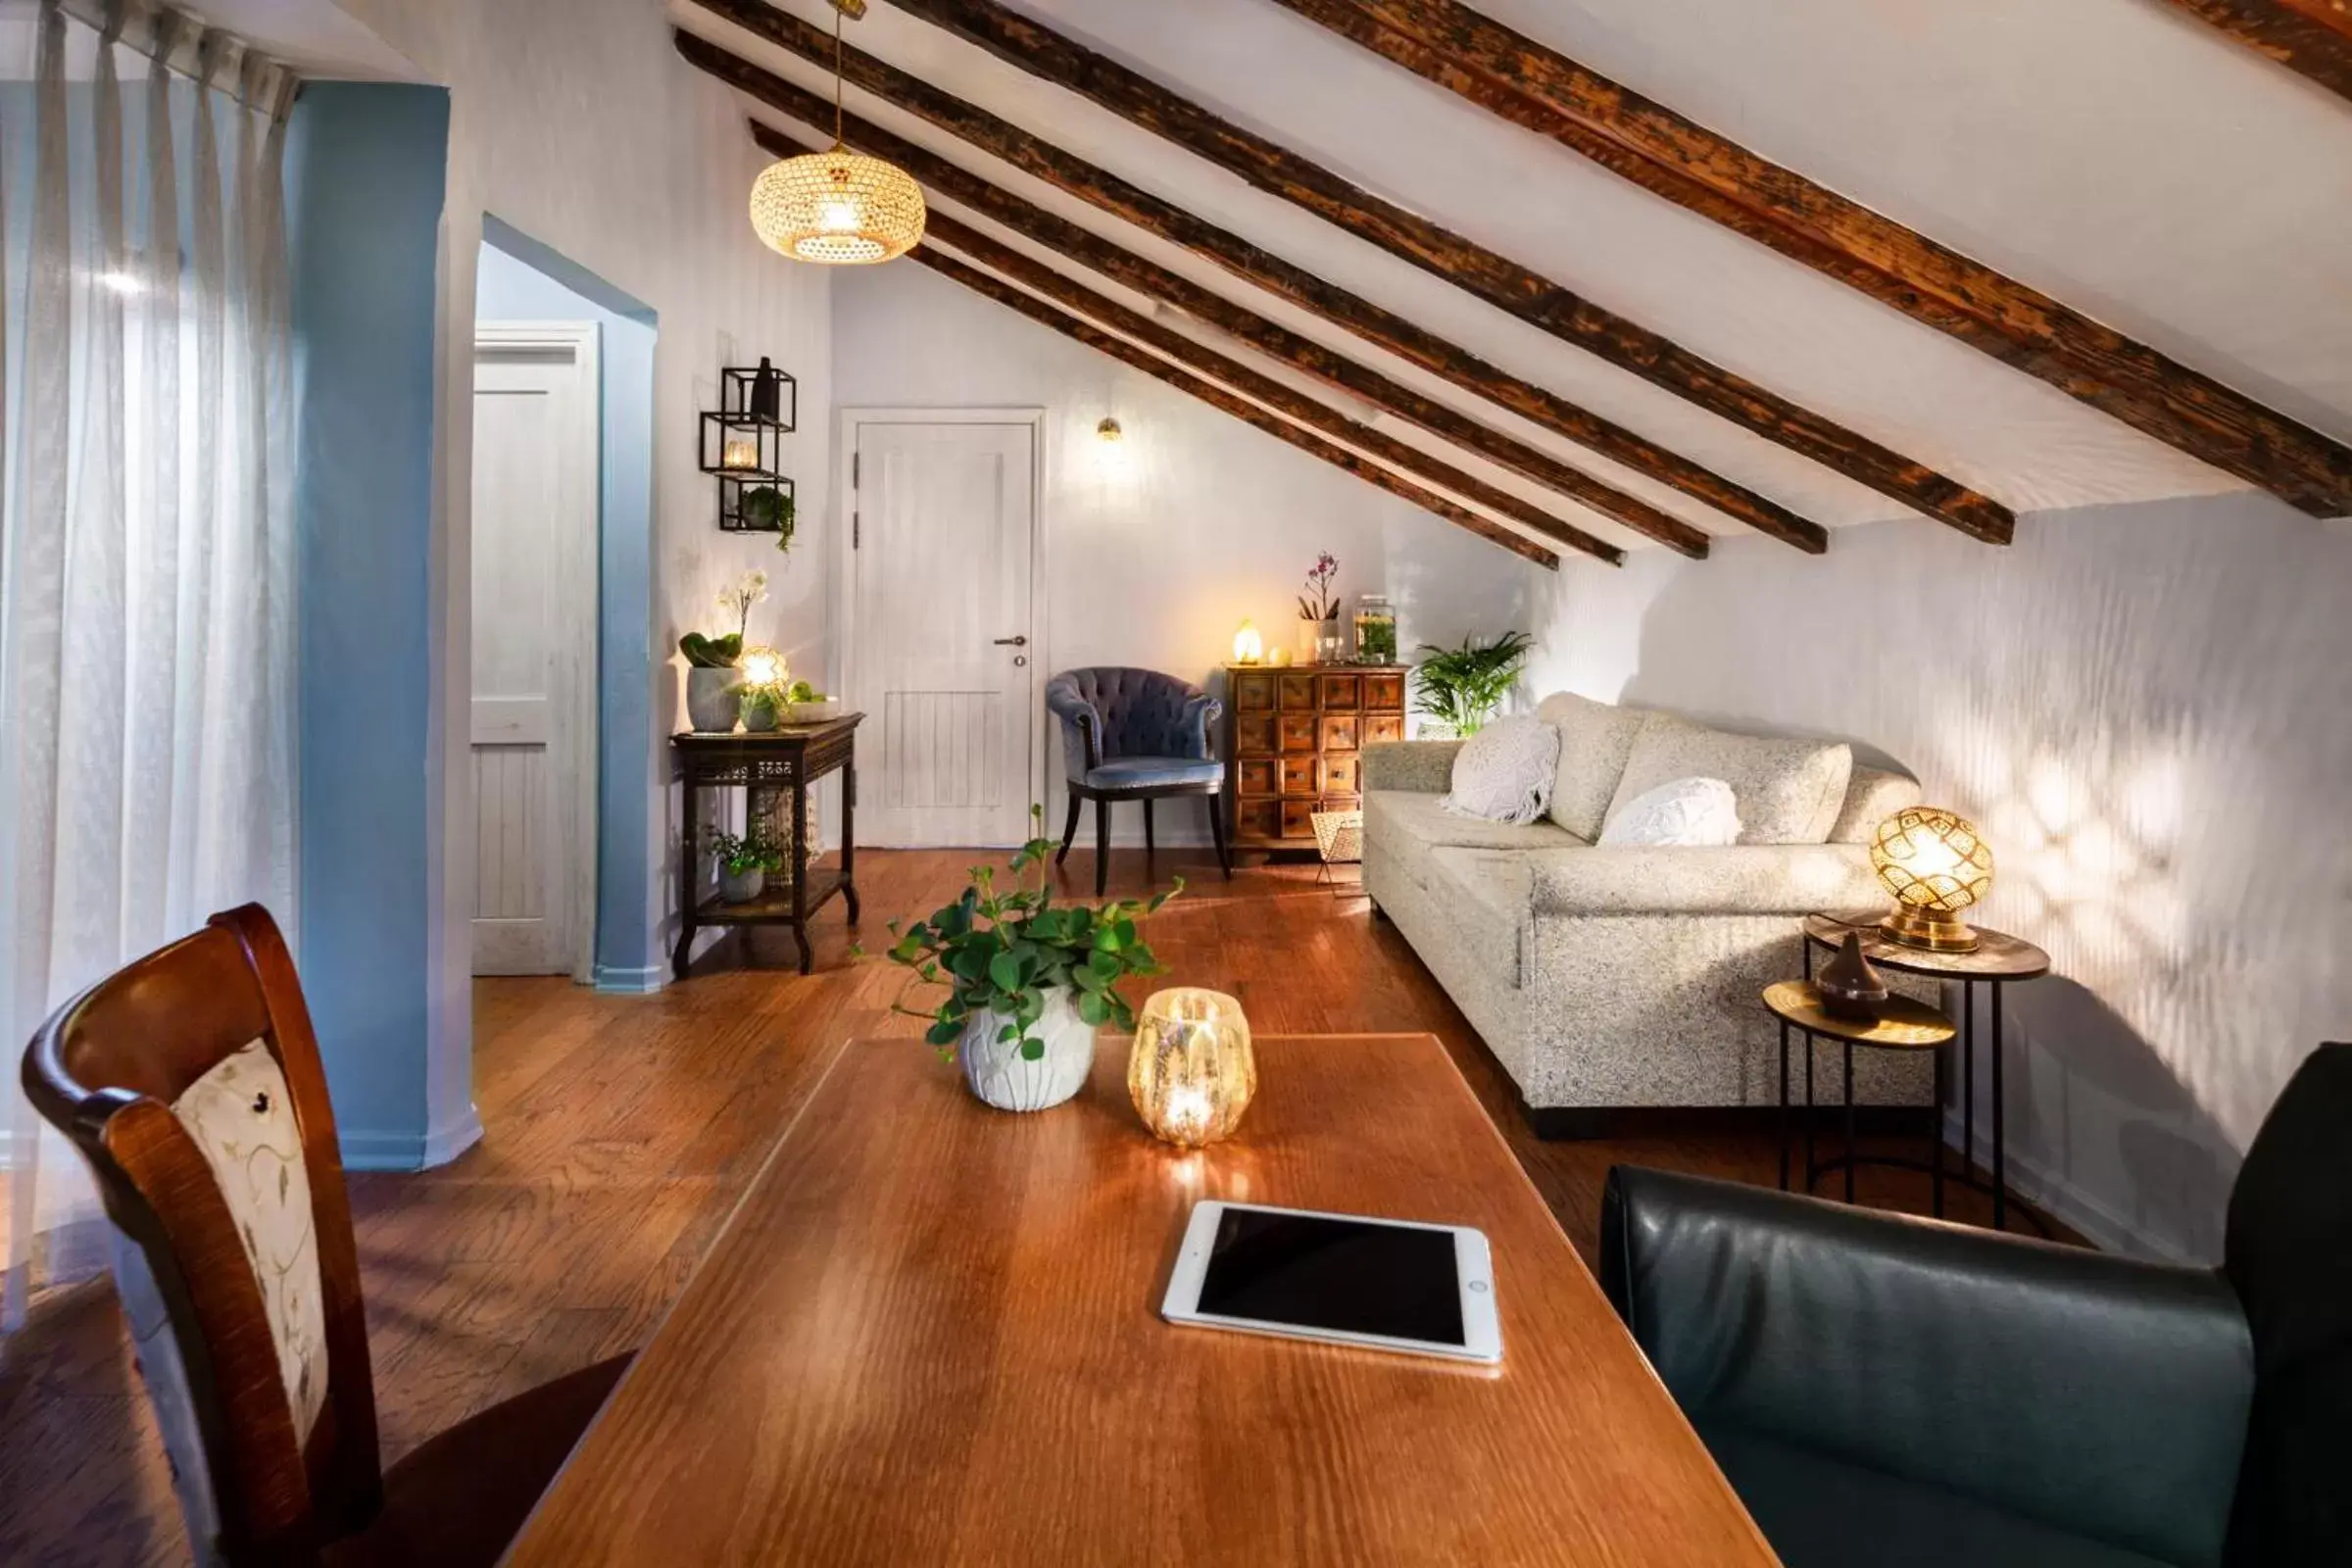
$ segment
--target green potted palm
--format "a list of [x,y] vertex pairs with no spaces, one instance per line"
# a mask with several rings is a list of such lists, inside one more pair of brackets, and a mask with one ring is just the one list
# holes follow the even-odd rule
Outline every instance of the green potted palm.
[[[1054,843],[1041,837],[1024,844],[1007,863],[1017,883],[1011,892],[999,888],[993,867],[973,866],[969,884],[957,898],[923,919],[891,922],[890,960],[912,970],[920,983],[946,987],[946,996],[927,1010],[897,1003],[893,1009],[927,1021],[926,1040],[948,1059],[960,1061],[971,1092],[989,1105],[1015,1111],[1039,1110],[1066,1102],[1084,1084],[1093,1063],[1095,1029],[1106,1023],[1133,1030],[1133,1007],[1116,990],[1119,980],[1161,973],[1156,957],[1139,936],[1139,923],[1183,890],[1183,881],[1146,901],[1055,904],[1043,869]],[[1035,867],[1035,884],[1021,887],[1016,880]]]
[[1422,727],[1424,735],[1436,730],[1449,736],[1466,737],[1477,733],[1497,712],[1535,645],[1531,634],[1512,630],[1485,642],[1467,635],[1457,648],[1446,649],[1424,644],[1421,651],[1425,656],[1415,668],[1415,711],[1433,722]]

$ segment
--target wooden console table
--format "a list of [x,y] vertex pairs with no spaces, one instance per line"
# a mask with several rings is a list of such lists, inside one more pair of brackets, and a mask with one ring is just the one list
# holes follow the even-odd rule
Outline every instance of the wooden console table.
[[[850,925],[858,923],[859,905],[854,882],[856,777],[854,734],[863,714],[852,713],[823,722],[756,733],[685,733],[672,736],[673,778],[684,785],[679,902],[681,924],[672,961],[674,978],[685,980],[695,935],[703,926],[783,925],[793,929],[803,975],[812,968],[812,951],[807,929],[808,918],[838,892],[844,899]],[[697,791],[714,786],[789,792],[792,850],[787,886],[766,888],[759,900],[727,905],[716,896],[701,897],[699,875],[703,861]],[[839,866],[811,868],[806,828],[808,794],[812,784],[836,770],[844,776]]]

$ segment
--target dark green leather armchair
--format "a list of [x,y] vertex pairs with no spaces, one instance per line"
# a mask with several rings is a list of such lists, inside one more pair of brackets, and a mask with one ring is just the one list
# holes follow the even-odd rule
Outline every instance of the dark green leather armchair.
[[2352,1045],[2322,1046],[2295,1075],[2249,1152],[2230,1202],[2224,1268],[2175,1268],[1636,1166],[1611,1171],[1604,1200],[1601,1281],[1619,1312],[1788,1568],[1877,1565],[2123,1568],[2127,1565],[2352,1566]]

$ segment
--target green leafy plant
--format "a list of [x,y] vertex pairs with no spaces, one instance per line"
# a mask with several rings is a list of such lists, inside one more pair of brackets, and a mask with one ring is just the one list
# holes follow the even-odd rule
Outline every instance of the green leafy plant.
[[777,871],[783,868],[785,857],[782,849],[756,832],[750,835],[739,835],[713,828],[706,834],[707,849],[730,874],[743,875],[753,870]]
[[[998,1033],[999,1042],[1018,1041],[1022,1059],[1041,1059],[1045,1041],[1032,1033],[1054,989],[1072,988],[1079,1015],[1089,1025],[1136,1026],[1132,1006],[1115,989],[1121,979],[1163,972],[1138,933],[1138,923],[1184,890],[1182,880],[1147,901],[1114,901],[1096,907],[1081,904],[1054,905],[1043,866],[1054,846],[1042,836],[1023,845],[1007,863],[1015,878],[1036,866],[1035,886],[1000,892],[993,867],[974,866],[962,895],[925,919],[888,922],[895,941],[887,957],[914,971],[920,982],[948,987],[948,997],[927,1011],[897,1003],[893,1010],[930,1021],[924,1039],[951,1061],[965,1027],[975,1015],[996,1012],[1010,1019]],[[1042,820],[1042,808],[1032,807],[1032,820]]]
[[807,680],[797,679],[792,681],[787,693],[787,701],[796,704],[817,702],[823,700],[823,695]]
[[751,528],[773,531],[777,534],[776,547],[779,553],[788,553],[796,531],[796,505],[794,497],[778,487],[762,485],[745,490],[739,499],[738,510],[743,523]]
[[1526,632],[1510,631],[1485,642],[1467,636],[1458,648],[1443,649],[1424,644],[1421,651],[1426,656],[1416,667],[1415,710],[1449,726],[1464,737],[1476,733],[1492,718],[1510,690],[1535,643]]
[[793,700],[790,695],[791,685],[785,681],[742,682],[729,689],[737,697],[741,715],[749,722],[754,714],[763,712],[780,715],[785,706]]
[[733,667],[741,656],[742,638],[741,633],[712,638],[699,633],[688,633],[679,640],[678,648],[693,667],[708,668]]

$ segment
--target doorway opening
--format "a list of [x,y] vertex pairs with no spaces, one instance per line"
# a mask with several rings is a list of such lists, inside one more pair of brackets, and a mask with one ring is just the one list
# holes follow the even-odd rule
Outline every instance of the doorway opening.
[[655,315],[650,308],[493,216],[485,216],[476,274],[471,554],[473,819],[455,828],[474,835],[472,948],[475,974],[559,974],[603,989],[635,992],[657,989],[650,891],[656,804],[646,759],[653,713],[650,649]]

